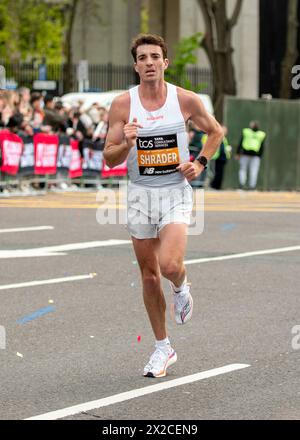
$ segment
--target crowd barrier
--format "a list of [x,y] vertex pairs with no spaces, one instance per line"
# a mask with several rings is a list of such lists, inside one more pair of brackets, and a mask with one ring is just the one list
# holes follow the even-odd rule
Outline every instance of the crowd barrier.
[[75,183],[82,187],[91,184],[118,181],[121,178],[126,178],[127,174],[127,169],[126,162],[111,169],[106,165],[103,155],[104,141],[94,141],[87,139],[83,141],[80,149],[78,141],[66,135],[58,135],[39,133],[32,136],[28,135],[18,135],[7,130],[2,130],[0,133],[0,143],[1,163],[0,170],[1,174],[0,183],[0,188],[4,188],[8,186],[19,185],[23,182],[43,184],[46,189],[51,185],[58,183]]

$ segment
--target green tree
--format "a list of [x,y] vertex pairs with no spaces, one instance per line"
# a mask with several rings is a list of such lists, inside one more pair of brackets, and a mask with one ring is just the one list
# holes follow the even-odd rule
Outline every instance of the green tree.
[[195,91],[196,92],[200,92],[206,84],[200,84],[194,87],[191,82],[187,76],[187,67],[190,65],[196,65],[197,61],[196,50],[199,49],[203,37],[202,33],[198,32],[188,37],[183,38],[175,48],[175,56],[171,66],[168,69],[166,73],[166,79],[171,82],[177,85],[186,89]]
[[47,62],[61,62],[63,57],[62,45],[64,26],[64,20],[61,5],[57,4],[50,4],[46,1],[30,0],[1,0],[0,7],[0,56],[11,61],[21,60],[24,61],[32,61],[33,58],[39,58],[46,57]]
[[140,0],[140,32],[143,33],[149,33],[149,18],[150,12],[149,10],[150,6],[149,4],[149,0]]
[[61,0],[53,3],[46,0],[0,0],[0,58],[12,61],[26,61],[30,62],[34,59],[40,60],[45,57],[47,64],[54,63],[59,64],[64,62],[64,90],[71,91],[74,87],[72,45],[72,38],[75,20],[76,15],[80,13],[84,8],[86,15],[96,20],[103,25],[105,25],[101,19],[101,0]]

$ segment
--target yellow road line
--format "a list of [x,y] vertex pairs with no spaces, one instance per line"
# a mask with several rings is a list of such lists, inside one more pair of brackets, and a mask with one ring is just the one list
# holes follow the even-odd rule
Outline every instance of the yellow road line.
[[[249,192],[225,191],[220,193],[208,191],[204,193],[205,207],[205,211],[210,212],[216,211],[227,212],[269,212],[300,213],[300,193],[294,192],[290,193],[286,192]],[[65,208],[74,209],[105,209],[109,208],[126,209],[124,203],[119,204],[119,198],[116,190],[115,195],[116,203],[105,203],[95,201],[98,193],[106,200],[106,191],[97,191],[99,192],[73,193],[50,193],[42,196],[24,197],[0,198],[0,207],[23,208],[30,208],[61,209]],[[201,210],[201,205],[195,208]]]

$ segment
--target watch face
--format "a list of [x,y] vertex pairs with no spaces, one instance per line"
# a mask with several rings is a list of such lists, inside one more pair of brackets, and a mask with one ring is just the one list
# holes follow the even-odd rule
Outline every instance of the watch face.
[[199,161],[202,165],[206,166],[207,164],[207,160],[205,156],[200,156]]

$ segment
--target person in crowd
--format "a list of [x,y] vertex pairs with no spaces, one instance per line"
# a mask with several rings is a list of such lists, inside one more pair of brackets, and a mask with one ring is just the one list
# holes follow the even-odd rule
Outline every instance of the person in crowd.
[[12,94],[8,91],[1,91],[0,105],[1,121],[1,126],[4,127],[7,125],[10,118],[15,112],[14,106],[11,105],[12,100],[10,96]]
[[[205,133],[197,127],[196,126],[193,122],[190,123],[189,134],[189,148],[191,161],[194,161],[195,159],[200,153],[204,145],[202,140]],[[205,168],[202,173],[195,179],[191,182],[191,186],[194,188],[204,187],[204,186],[206,179],[207,171]]]
[[58,110],[55,107],[55,103],[53,97],[49,95],[44,98],[44,105],[45,103],[44,112],[43,126],[49,127],[50,126],[52,131],[54,132],[59,131],[65,128],[66,126],[66,118],[64,115],[60,114]]
[[35,92],[31,95],[31,99],[32,115],[31,124],[34,131],[34,132],[38,132],[40,129],[42,125],[44,118],[44,112],[42,108],[42,103],[43,99],[40,93],[36,92]]
[[21,87],[19,90],[19,112],[25,117],[29,115],[27,114],[30,114],[32,110],[31,104],[31,100],[30,89],[26,87]]
[[227,137],[228,130],[226,126],[222,124],[222,128],[224,133],[224,137],[222,142],[219,148],[211,160],[213,165],[214,170],[214,175],[210,184],[211,188],[217,190],[221,190],[224,176],[224,172],[227,161],[230,160],[232,147],[229,144]]
[[250,190],[254,190],[256,188],[258,175],[266,137],[266,133],[260,129],[259,122],[257,121],[251,121],[248,127],[243,129],[241,139],[237,151],[236,159],[239,160],[239,181],[240,189],[245,189],[246,187],[248,172],[249,174],[249,181],[248,186]]

